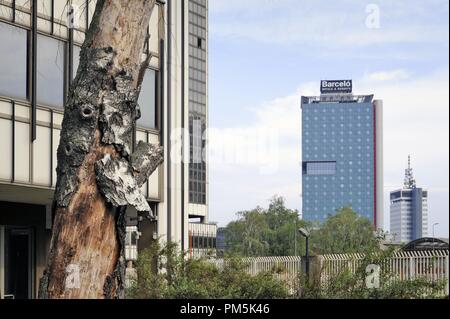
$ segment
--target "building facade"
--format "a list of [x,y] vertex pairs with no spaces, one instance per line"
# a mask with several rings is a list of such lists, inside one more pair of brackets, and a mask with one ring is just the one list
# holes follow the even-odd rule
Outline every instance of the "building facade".
[[[0,297],[31,298],[36,297],[38,281],[44,269],[51,235],[53,193],[56,182],[56,151],[58,146],[66,93],[77,71],[80,49],[95,9],[95,1],[78,0],[66,1],[42,0],[22,1],[0,0],[0,147],[3,151],[0,167]],[[204,156],[192,164],[195,152],[205,153],[204,133],[208,124],[208,28],[208,0],[157,1],[148,25],[149,35],[142,58],[151,55],[150,63],[144,78],[139,103],[143,114],[136,124],[135,142],[144,141],[165,146],[165,161],[142,188],[157,218],[156,222],[140,220],[130,212],[127,245],[129,259],[134,260],[138,251],[145,248],[156,239],[177,242],[186,252],[193,241],[189,233],[190,225],[208,225],[208,165]],[[66,16],[73,10],[73,29]],[[214,230],[215,225],[209,225],[208,235]]]
[[215,256],[217,247],[217,233],[218,231],[217,224],[211,223],[189,223],[189,249],[188,253],[189,257],[194,258],[200,258],[210,256]]
[[408,162],[408,167],[405,172],[404,188],[391,192],[390,197],[391,204],[390,207],[390,231],[396,243],[407,243],[428,236],[428,191],[422,188],[417,187],[416,182],[413,177],[413,171],[411,167],[411,161],[409,157]]
[[374,95],[356,96],[349,91],[331,90],[322,88],[322,95],[317,97],[302,97],[302,214],[304,220],[322,222],[341,208],[351,206],[358,214],[371,220],[377,228],[383,228],[383,152],[382,101],[372,99]]
[[227,240],[226,235],[226,228],[225,228],[222,227],[217,229],[217,242],[216,246],[217,254],[221,256],[223,256],[225,253],[227,249],[227,245],[226,240]]

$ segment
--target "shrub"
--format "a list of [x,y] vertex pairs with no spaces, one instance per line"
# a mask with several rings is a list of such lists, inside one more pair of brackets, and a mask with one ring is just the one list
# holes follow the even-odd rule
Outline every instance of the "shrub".
[[[298,297],[308,299],[430,299],[443,298],[442,292],[446,284],[445,280],[439,281],[431,281],[421,277],[410,280],[400,280],[386,270],[387,262],[394,252],[393,250],[384,251],[378,250],[372,250],[372,252],[367,254],[361,261],[355,272],[351,272],[348,268],[344,268],[325,283],[312,279],[308,280],[304,275],[299,276],[300,288],[298,292]],[[366,282],[367,274],[366,270],[369,265],[380,265],[381,269],[380,278],[380,287],[376,289],[367,288]]]
[[161,247],[159,243],[155,243],[152,247],[141,253],[136,264],[137,277],[127,291],[127,297],[134,299],[254,299],[264,299],[287,298],[288,294],[284,284],[276,279],[271,272],[261,273],[256,276],[249,275],[245,270],[245,265],[239,258],[230,258],[225,260],[225,267],[218,267],[206,259],[188,259],[180,253],[176,245],[171,244]]

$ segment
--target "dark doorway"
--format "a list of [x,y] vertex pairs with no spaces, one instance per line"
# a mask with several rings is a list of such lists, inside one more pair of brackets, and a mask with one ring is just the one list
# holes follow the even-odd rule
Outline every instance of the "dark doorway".
[[17,299],[27,299],[32,298],[32,253],[31,244],[32,242],[30,229],[26,229],[6,228],[5,253],[5,262],[6,264],[5,271],[6,297]]

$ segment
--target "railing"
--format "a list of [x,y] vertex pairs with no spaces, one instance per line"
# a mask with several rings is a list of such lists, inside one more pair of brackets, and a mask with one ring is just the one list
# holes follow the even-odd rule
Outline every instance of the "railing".
[[[399,280],[412,280],[420,278],[424,278],[432,282],[445,281],[446,286],[442,294],[449,295],[449,250],[441,250],[439,251],[425,251],[397,252],[393,256],[382,261],[381,267],[383,271],[389,274],[392,279]],[[303,269],[302,264],[302,258],[290,256],[292,257],[265,257],[243,258],[242,261],[247,272],[252,275],[256,275],[262,272],[274,272],[274,276],[285,283],[288,289],[292,291],[298,283],[299,275]],[[314,258],[315,269],[319,269],[320,279],[323,285],[334,279],[338,274],[346,270],[354,274],[359,268],[365,256],[362,254],[333,254],[318,256]],[[221,259],[214,259],[210,261],[220,268],[224,267],[228,261]]]
[[[449,250],[438,250],[436,251],[420,251],[398,252],[391,257],[381,262],[381,271],[389,275],[390,279],[395,280],[412,280],[420,278],[433,282],[445,281],[446,285],[445,289],[442,293],[448,296],[449,292]],[[342,254],[340,255],[327,255],[319,256],[321,271],[321,281],[326,284],[330,280],[331,280],[344,270],[349,271],[354,274],[360,266],[365,256],[362,254]]]
[[[240,259],[247,273],[253,276],[263,272],[273,272],[275,278],[283,282],[290,292],[294,292],[298,281],[298,274],[300,273],[301,265],[301,257],[289,256],[280,257],[252,257]],[[216,265],[219,269],[223,269],[230,262],[222,259],[212,259],[211,262]]]

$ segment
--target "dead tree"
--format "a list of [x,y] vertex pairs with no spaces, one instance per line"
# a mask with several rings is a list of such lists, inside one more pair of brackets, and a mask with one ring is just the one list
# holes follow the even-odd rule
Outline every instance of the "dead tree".
[[152,212],[140,188],[163,161],[163,153],[161,148],[141,142],[132,153],[133,134],[136,120],[141,116],[137,102],[143,75],[149,60],[143,62],[142,55],[147,34],[147,28],[156,0],[98,0],[94,16],[81,51],[79,69],[68,94],[58,152],[57,183],[54,200],[54,221],[50,251],[47,266],[40,284],[40,298],[57,299],[71,299],[124,298],[125,262],[124,258],[125,212],[128,206],[133,206],[140,212]]

